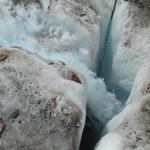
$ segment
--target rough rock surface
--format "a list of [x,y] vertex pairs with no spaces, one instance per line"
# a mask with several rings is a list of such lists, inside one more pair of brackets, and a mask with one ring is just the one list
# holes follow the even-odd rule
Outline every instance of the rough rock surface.
[[85,120],[85,116],[86,98],[84,87],[84,81],[81,76],[70,68],[66,66],[63,62],[48,62],[48,63],[35,55],[32,54],[21,49],[12,48],[10,49],[5,49],[1,48],[0,51],[0,150],[78,150],[80,142],[82,132]]

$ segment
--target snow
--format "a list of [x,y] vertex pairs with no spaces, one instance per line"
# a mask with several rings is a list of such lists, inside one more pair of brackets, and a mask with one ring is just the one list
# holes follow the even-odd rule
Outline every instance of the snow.
[[[12,6],[6,1],[3,5],[2,0],[1,7],[2,17],[0,21],[1,26],[0,31],[2,34],[0,41],[0,45],[7,46],[19,46],[42,54],[49,56],[51,52],[59,51],[59,53],[64,53],[67,51],[76,57],[80,56],[80,60],[88,66],[93,67],[94,62],[98,45],[99,37],[99,25],[96,21],[91,24],[88,22],[86,22],[77,16],[70,14],[72,10],[66,10],[72,6],[67,6],[70,2],[57,1],[59,2],[54,2],[50,4],[50,8],[45,9],[46,1],[43,1],[43,9],[40,9],[38,5],[30,5],[26,8],[18,4],[17,6]],[[91,15],[91,19],[99,20],[97,14],[91,10],[91,14],[86,15]],[[80,53],[80,49],[86,49],[86,54],[81,52]],[[77,6],[83,8],[81,6],[75,3],[73,6]],[[85,15],[89,9],[88,7],[85,13],[84,11]],[[82,56],[84,60],[86,57],[86,61],[82,60]],[[7,30],[7,35],[6,33]]]
[[[146,129],[148,128],[147,121],[149,118],[147,113],[141,110],[150,110],[147,107],[149,103],[150,83],[149,72],[150,74],[150,66],[149,62],[150,56],[149,50],[150,46],[149,38],[150,34],[149,10],[145,9],[143,10],[135,5],[123,0],[118,0],[115,11],[113,12],[115,4],[115,0],[60,0],[56,1],[42,0],[41,4],[34,3],[24,6],[21,4],[14,5],[11,0],[0,0],[0,46],[8,48],[13,47],[20,47],[28,51],[39,55],[43,60],[49,64],[48,68],[53,74],[51,75],[52,81],[51,85],[54,91],[60,91],[64,93],[67,100],[68,98],[81,109],[84,117],[86,113],[86,104],[87,106],[87,112],[99,121],[103,126],[107,125],[104,131],[108,132],[98,143],[95,150],[124,150],[124,146],[128,150],[137,145],[139,150],[149,150],[149,143],[141,143],[147,141]],[[81,84],[73,82],[67,79],[70,72],[73,72],[80,78]],[[136,143],[135,129],[138,137],[143,138],[142,142]],[[81,138],[83,126],[77,139],[78,146]],[[41,77],[44,82],[47,77],[47,73],[43,71],[43,75]],[[127,100],[125,108],[121,101],[123,99]],[[60,108],[65,104],[60,102],[59,106]],[[97,73],[103,78],[97,77]],[[116,98],[116,92],[120,96]],[[114,15],[111,21],[112,12]],[[82,124],[85,121],[82,117]],[[108,92],[108,89],[113,92]],[[46,96],[49,93],[45,92]],[[126,128],[126,121],[128,124]],[[119,113],[122,109],[123,111]]]
[[[1,83],[0,88],[0,126],[4,128],[4,132],[0,131],[1,138],[0,139],[0,149],[6,150],[11,149],[22,149],[23,146],[25,150],[26,149],[41,149],[39,150],[59,149],[61,145],[62,150],[78,149],[79,147],[83,129],[85,123],[86,111],[86,93],[84,84],[82,84],[84,81],[76,71],[66,65],[60,66],[62,64],[49,65],[46,61],[35,55],[21,49],[12,48],[10,49],[6,49],[0,48],[0,79]],[[70,78],[66,73],[66,79],[62,74],[60,67],[67,73],[73,73],[78,77],[81,83],[77,82],[74,78]],[[2,125],[3,121],[5,126],[3,127]]]
[[99,141],[95,149],[98,150],[130,150],[134,149],[141,150],[149,150],[150,145],[148,141],[149,141],[149,137],[146,130],[149,128],[149,116],[150,88],[150,80],[149,76],[150,72],[150,63],[149,65],[150,55],[149,51],[150,47],[149,38],[150,24],[149,17],[150,11],[146,7],[148,6],[140,7],[139,5],[122,0],[118,0],[112,21],[111,27],[104,55],[104,60],[102,61],[104,76],[108,89],[117,92],[120,100],[125,99],[127,102],[125,107],[122,112],[115,116],[110,120],[106,126],[104,131],[106,135]]
[[[149,111],[150,95],[145,95],[147,96],[140,97],[139,100],[132,103],[126,106],[126,107],[120,114],[116,116],[109,122],[107,126],[108,134],[107,134],[103,137],[99,143],[96,148],[96,150],[110,150],[112,147],[112,150],[125,150],[123,149],[131,150],[135,148],[138,150],[149,150],[149,145],[150,147],[149,141],[148,143],[149,139],[147,133],[147,128],[149,128]],[[136,139],[140,139],[140,143],[138,140]]]
[[149,79],[150,71],[150,64],[149,62],[145,62],[145,63],[140,69],[137,74],[135,79],[134,82],[133,88],[132,88],[130,96],[127,102],[127,104],[134,102],[140,99],[138,98],[148,94],[150,91],[150,77]]
[[88,105],[89,109],[93,114],[93,115],[100,120],[103,124],[104,125],[116,114],[120,112],[123,106],[122,105],[116,98],[114,94],[107,91],[105,84],[103,80],[99,78],[95,79],[88,76],[87,75],[88,84],[89,86],[87,91],[88,93]]
[[[1,15],[0,24],[0,44],[3,47],[21,47],[29,51],[37,54],[43,57],[44,59],[57,61],[58,60],[68,64],[76,70],[86,78],[87,82],[87,89],[86,91],[87,95],[88,107],[97,119],[105,125],[112,117],[114,115],[119,112],[122,107],[121,103],[116,99],[114,94],[107,91],[104,81],[100,78],[96,78],[96,73],[92,72],[96,69],[97,61],[97,56],[99,48],[100,34],[101,29],[100,22],[103,22],[108,17],[107,21],[103,25],[102,29],[105,28],[105,32],[108,27],[109,21],[112,11],[114,4],[114,0],[110,1],[83,1],[68,0],[62,1],[52,1],[49,5],[47,0],[42,1],[42,10],[40,5],[34,3],[26,6],[18,4],[14,6],[12,2],[8,0],[6,1],[0,0],[0,17]],[[80,91],[76,91],[76,92],[80,93]]]
[[118,0],[116,8],[112,22],[111,30],[110,32],[105,55],[105,60],[103,61],[104,65],[105,79],[109,88],[112,89],[118,88],[124,92],[121,93],[127,93],[127,94],[126,98],[129,94],[132,88],[134,80],[138,71],[144,63],[150,59],[150,55],[149,51],[150,45],[149,41],[150,29],[149,25],[150,23],[149,18],[149,14],[150,12],[146,9],[139,8],[135,5],[129,5],[131,4],[122,0]]
[[[149,124],[150,116],[149,117],[150,110],[149,106],[150,102],[150,84],[149,86],[150,80],[149,76],[150,72],[150,64],[147,62],[138,72],[134,82],[133,89],[132,87],[131,93],[127,101],[126,106],[121,113],[120,113],[112,118],[107,125],[105,130],[107,130],[108,134],[102,138],[97,147],[96,150],[108,150],[112,148],[112,150],[121,150],[128,149],[126,150],[131,150],[135,148],[138,150],[149,150],[150,145],[149,140],[149,136],[147,133],[147,128],[149,128]],[[140,139],[140,143],[139,141],[138,139]],[[117,142],[114,141],[116,140]]]
[[123,139],[119,134],[111,133],[109,134],[107,134],[100,142],[99,144],[98,142],[97,148],[96,146],[95,150],[123,150],[123,144],[122,143]]
[[107,129],[109,133],[110,132],[117,130],[117,128],[121,125],[125,118],[129,118],[128,117],[131,112],[133,113],[136,111],[132,108],[137,108],[137,104],[133,104],[135,105],[130,105],[126,106],[122,112],[112,118],[107,125]]

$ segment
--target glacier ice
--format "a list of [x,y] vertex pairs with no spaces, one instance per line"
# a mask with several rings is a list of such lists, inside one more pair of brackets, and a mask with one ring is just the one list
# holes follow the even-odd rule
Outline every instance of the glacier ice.
[[138,71],[145,62],[149,60],[150,56],[149,50],[150,46],[149,40],[150,26],[149,28],[150,23],[149,16],[150,12],[149,9],[145,8],[140,8],[135,5],[132,4],[123,0],[118,0],[112,21],[111,28],[109,35],[103,63],[104,67],[103,66],[104,72],[104,77],[109,89],[115,89],[115,88],[119,89],[121,94],[126,93],[125,99],[127,98],[132,88],[134,79]]
[[149,48],[149,31],[150,27],[149,16],[150,12],[148,7],[144,5],[147,1],[141,1],[141,4],[139,4],[140,1],[128,1],[118,0],[112,21],[112,22],[107,44],[104,61],[103,62],[105,67],[104,76],[107,83],[109,89],[119,88],[123,93],[127,93],[128,98],[125,107],[122,112],[117,115],[111,119],[104,130],[106,135],[100,140],[94,150],[134,150],[132,149],[141,150],[149,150],[150,146],[149,126],[150,120],[150,115],[149,117],[150,109],[150,94],[150,66],[149,61],[150,57]]
[[130,2],[132,4],[136,4],[138,7],[143,8],[145,7],[149,9],[150,7],[150,1],[148,0],[124,0]]
[[94,149],[99,150],[122,150],[123,146],[122,142],[123,140],[121,136],[119,134],[115,133],[111,133],[109,134],[108,134],[102,138],[103,139],[99,142],[101,143],[98,143],[96,148]]
[[96,55],[98,50],[100,37],[100,25],[101,17],[104,21],[104,17],[110,16],[114,4],[114,0],[110,3],[107,1],[79,1],[75,0],[69,1],[70,0],[60,1],[53,1],[47,5],[47,1],[42,1],[42,4],[31,4],[24,7],[22,4],[18,3],[15,5],[9,0],[5,1],[1,0],[0,15],[1,16],[0,23],[0,44],[4,47],[21,47],[31,52],[36,53],[46,59],[57,60],[62,61],[67,64],[74,67],[79,72],[85,76],[87,83],[88,107],[93,113],[96,118],[104,124],[115,114],[118,112],[121,105],[116,99],[114,94],[107,92],[103,79],[97,78],[95,73],[90,70],[95,70],[96,59]]
[[150,76],[149,78],[150,70],[150,64],[149,62],[145,62],[145,63],[140,69],[138,72],[134,81],[133,88],[132,87],[131,93],[129,97],[127,102],[128,104],[138,100],[139,98],[140,97],[141,97],[148,94],[150,91]]
[[[149,22],[149,11],[146,7],[144,10],[131,2],[120,0],[40,0],[42,1],[36,0],[17,0],[13,1],[9,0],[0,0],[0,46],[2,47],[14,49],[24,49],[41,57],[45,62],[49,64],[49,70],[56,72],[59,70],[59,75],[54,76],[54,79],[61,76],[63,81],[67,78],[74,78],[75,81],[82,82],[84,88],[84,92],[77,86],[73,86],[68,83],[63,83],[63,88],[60,84],[63,82],[56,79],[57,91],[62,87],[64,92],[68,91],[67,96],[75,98],[71,100],[76,103],[84,113],[86,102],[81,100],[82,99],[87,100],[87,118],[93,116],[99,124],[96,128],[105,126],[110,119],[121,111],[124,105],[118,100],[125,99],[125,101],[131,91],[128,101],[129,104],[141,95],[139,92],[144,83],[141,86],[133,85],[133,82],[138,71],[149,59]],[[109,133],[100,143],[100,147],[108,146],[107,149],[119,147],[121,150],[122,144],[122,138],[118,142],[117,138],[122,136],[114,131],[114,133]],[[104,79],[97,77],[96,73],[100,74]],[[116,96],[116,89],[119,96],[117,100]],[[76,73],[69,71],[71,67]],[[129,113],[132,120],[133,114]],[[80,141],[81,132],[78,138]],[[110,90],[113,92],[108,92],[107,88]],[[77,148],[79,145],[79,140],[77,143]],[[110,142],[110,145],[104,144]],[[140,72],[138,76],[142,76]],[[138,78],[135,82],[139,82]],[[125,120],[118,121],[117,119],[118,123]],[[146,75],[140,80],[143,80]],[[96,131],[101,132],[101,129]],[[147,2],[143,0],[144,4]],[[136,102],[141,104],[143,102]],[[67,66],[67,70],[64,66]],[[105,81],[107,85],[106,88]],[[83,93],[85,94],[83,98]]]
[[[86,93],[82,78],[74,70],[66,66],[60,67],[66,72],[66,76],[63,76],[59,65],[48,65],[47,62],[35,55],[21,49],[12,48],[8,49],[1,48],[0,51],[0,83],[1,81],[0,90],[0,149],[7,150],[12,150],[10,149],[19,150],[23,149],[42,150],[58,149],[69,150],[75,150],[79,149],[82,132],[84,126],[86,113]],[[76,74],[76,77],[70,77],[70,72]],[[78,81],[74,79],[78,78]]]
[[135,149],[140,150],[149,150],[150,145],[149,141],[150,141],[149,133],[150,111],[150,98],[149,79],[150,81],[149,75],[150,69],[150,65],[146,65],[142,67],[142,68],[138,73],[135,80],[131,94],[127,102],[128,102],[124,110],[116,116],[108,123],[106,127],[108,132],[97,145],[96,150],[131,150]]
[[[52,55],[53,52],[57,54],[67,55],[77,57],[88,66],[94,68],[93,64],[95,63],[96,51],[98,46],[99,36],[99,26],[97,10],[95,10],[91,3],[85,1],[83,6],[78,2],[74,1],[70,2],[66,0],[67,1],[55,1],[51,3],[45,9],[45,1],[41,4],[43,9],[40,9],[38,4],[36,5],[28,5],[28,7],[23,7],[23,5],[18,4],[15,6],[8,1],[5,2],[1,8],[1,18],[0,22],[1,26],[0,31],[2,34],[0,42],[0,45],[7,46],[18,46],[40,53],[41,55],[48,56]],[[65,53],[68,52],[68,54]]]

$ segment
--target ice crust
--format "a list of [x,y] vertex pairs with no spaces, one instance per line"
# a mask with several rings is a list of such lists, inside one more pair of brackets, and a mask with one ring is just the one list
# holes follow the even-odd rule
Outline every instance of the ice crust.
[[100,78],[97,78],[96,73],[92,72],[96,69],[98,49],[99,48],[100,34],[101,28],[100,24],[106,17],[107,19],[106,24],[102,25],[108,27],[109,21],[114,4],[114,0],[110,1],[83,1],[72,0],[72,1],[67,0],[51,1],[49,4],[47,0],[43,0],[41,4],[35,3],[27,4],[25,7],[22,2],[14,5],[13,1],[5,0],[7,1],[0,0],[0,34],[0,45],[3,47],[21,47],[29,51],[37,54],[41,56],[45,59],[58,60],[63,62],[72,66],[86,78],[87,82],[87,104],[89,109],[100,122],[106,124],[113,115],[120,111],[121,103],[116,99],[114,94],[107,91],[104,81]]

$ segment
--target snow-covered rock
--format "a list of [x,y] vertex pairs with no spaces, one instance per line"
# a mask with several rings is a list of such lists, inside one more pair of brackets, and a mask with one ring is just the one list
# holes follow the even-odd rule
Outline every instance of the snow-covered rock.
[[[135,78],[138,71],[150,58],[150,20],[149,15],[150,17],[150,10],[145,7],[138,7],[135,3],[129,2],[122,0],[118,0],[117,3],[113,18],[111,27],[111,31],[110,31],[105,54],[104,65],[104,72],[105,72],[104,76],[109,88],[119,88],[122,93],[126,93],[129,94],[131,89],[132,89],[134,78]],[[147,2],[149,1],[144,1]]]
[[70,68],[62,62],[47,62],[40,58],[28,52],[21,49],[5,49],[1,48],[0,51],[0,149],[7,150],[25,150],[29,149],[36,150],[57,150],[61,148],[63,150],[78,150],[83,129],[85,121],[86,109],[86,98],[85,87],[84,83],[85,81],[82,76]]

